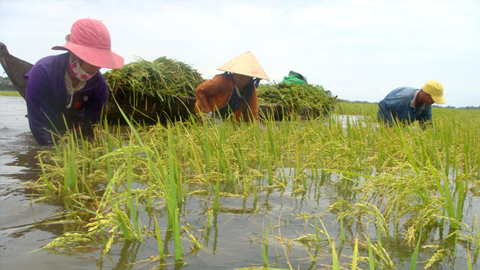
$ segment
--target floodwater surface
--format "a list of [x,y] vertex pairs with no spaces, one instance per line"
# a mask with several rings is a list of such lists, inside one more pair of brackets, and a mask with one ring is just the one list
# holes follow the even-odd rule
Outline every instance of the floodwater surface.
[[38,175],[36,154],[41,150],[50,149],[46,147],[40,147],[30,133],[26,116],[26,107],[24,99],[20,97],[6,97],[0,96],[0,103],[0,229],[0,269],[89,269],[96,268],[94,259],[89,263],[85,260],[75,260],[71,257],[56,255],[43,251],[33,252],[49,242],[62,233],[62,226],[38,226],[46,220],[53,218],[56,213],[63,210],[61,206],[50,204],[37,204],[31,202],[31,192],[21,184],[38,180]]
[[[175,265],[173,257],[174,253],[173,236],[165,230],[166,218],[163,205],[155,205],[153,211],[141,211],[139,218],[143,225],[150,227],[153,222],[153,212],[161,225],[167,264],[162,266],[153,257],[158,256],[157,241],[153,235],[146,234],[142,243],[134,241],[121,241],[114,243],[109,253],[102,257],[102,245],[87,247],[78,252],[73,253],[66,251],[51,252],[40,249],[63,233],[63,225],[47,225],[57,219],[60,213],[66,210],[62,204],[34,202],[34,192],[22,184],[38,180],[39,173],[36,156],[39,151],[53,148],[38,146],[29,130],[26,115],[25,101],[20,97],[0,97],[0,269],[233,269],[253,266],[262,267],[264,263],[262,247],[268,232],[267,256],[270,267],[289,269],[331,269],[332,261],[331,246],[324,235],[319,244],[312,246],[301,239],[307,235],[316,235],[316,229],[312,224],[311,216],[320,217],[329,235],[334,239],[343,266],[347,268],[353,253],[353,238],[340,245],[340,226],[336,215],[327,208],[337,200],[342,188],[342,181],[330,181],[333,176],[316,175],[309,181],[307,191],[298,193],[291,189],[292,185],[282,188],[266,188],[258,192],[258,197],[241,195],[221,198],[220,210],[211,216],[211,223],[208,227],[205,220],[214,199],[213,195],[204,196],[189,195],[181,206],[180,215],[182,222],[197,238],[202,247],[197,249],[186,233],[182,234],[183,262]],[[412,251],[394,241],[385,241],[384,245],[398,269],[409,268]],[[456,264],[437,265],[435,269],[466,269],[464,248],[459,245]],[[479,213],[480,205],[477,196],[468,203],[465,213],[471,217]],[[423,265],[433,254],[420,254],[418,266]],[[360,247],[362,254],[367,254],[365,248]],[[368,264],[363,263],[358,267],[367,268]],[[340,117],[340,121],[344,122],[346,117]],[[435,244],[436,238],[429,243]]]
[[[0,269],[150,269],[158,265],[158,261],[150,263],[148,258],[159,255],[155,237],[146,235],[144,243],[122,242],[114,245],[108,255],[101,259],[101,247],[94,247],[81,253],[71,254],[56,254],[39,249],[63,233],[63,225],[46,225],[57,217],[65,208],[60,204],[34,202],[33,192],[22,184],[38,180],[39,173],[37,152],[54,148],[38,146],[29,130],[24,98],[18,97],[0,97],[0,203]],[[184,220],[193,227],[196,235],[201,235],[199,241],[204,247],[200,250],[194,250],[190,241],[183,242],[184,256],[184,264],[178,265],[166,264],[165,269],[230,269],[263,265],[262,251],[259,243],[265,230],[270,230],[270,235],[277,234],[277,229],[272,229],[274,225],[292,228],[282,236],[293,238],[302,237],[306,229],[314,233],[314,228],[304,228],[305,220],[301,218],[302,213],[315,213],[328,212],[326,208],[333,202],[332,191],[318,189],[316,194],[312,194],[310,199],[300,196],[291,196],[291,190],[271,190],[259,195],[257,201],[253,197],[223,198],[219,213],[213,216],[210,228],[206,228],[203,221],[213,198],[201,196],[192,196],[187,198],[181,213]],[[295,268],[307,269],[313,266],[305,252],[305,246],[299,242],[289,245],[289,257],[302,257],[302,261],[295,263]],[[270,240],[269,265],[274,267],[276,253],[283,254],[283,247],[277,242]],[[173,257],[173,237],[166,232],[162,232],[165,236],[166,248],[165,252]],[[150,224],[154,220],[146,214],[140,217],[143,224]],[[166,217],[158,216],[159,223],[166,222]],[[284,262],[278,266],[289,268]]]

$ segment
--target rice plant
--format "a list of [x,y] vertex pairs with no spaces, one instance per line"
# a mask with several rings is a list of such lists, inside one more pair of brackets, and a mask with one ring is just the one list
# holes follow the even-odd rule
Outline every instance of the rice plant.
[[[41,174],[35,188],[46,196],[38,196],[37,201],[66,197],[71,201],[65,202],[70,214],[65,216],[64,222],[78,225],[67,227],[65,233],[45,248],[70,249],[76,245],[100,245],[106,255],[118,241],[148,242],[150,236],[155,235],[158,248],[155,254],[164,260],[187,260],[189,252],[183,249],[185,242],[191,242],[195,250],[213,250],[210,231],[217,231],[218,217],[224,214],[246,214],[245,206],[240,210],[226,208],[222,203],[240,197],[256,205],[249,213],[250,219],[261,229],[268,215],[296,215],[292,213],[275,212],[283,206],[272,207],[267,197],[275,193],[279,200],[292,200],[301,208],[316,202],[327,211],[305,213],[305,226],[290,228],[286,225],[267,243],[268,229],[257,231],[262,238],[258,263],[272,265],[275,261],[266,255],[268,246],[278,245],[284,254],[278,254],[276,260],[293,269],[305,260],[290,254],[291,242],[305,246],[304,258],[321,265],[326,259],[316,253],[328,249],[331,268],[395,268],[395,264],[409,260],[410,265],[403,267],[418,268],[427,265],[449,264],[452,259],[462,255],[472,268],[478,266],[479,242],[478,224],[470,209],[472,199],[479,194],[480,139],[472,131],[480,128],[480,116],[477,111],[435,109],[433,127],[424,130],[418,125],[385,127],[376,123],[374,107],[369,105],[340,104],[344,112],[365,117],[353,118],[332,114],[328,118],[265,120],[248,125],[224,121],[219,124],[188,122],[171,123],[167,125],[140,126],[130,122],[128,129],[120,133],[110,126],[96,128],[95,139],[87,142],[80,137],[65,135],[54,150],[39,153]],[[185,220],[192,217],[178,209],[193,199],[197,202],[198,217],[205,228],[191,229]],[[320,214],[332,217],[334,229],[329,231],[327,241],[322,239],[327,225],[318,226]],[[163,246],[174,245],[175,253],[171,258]],[[151,225],[143,219],[147,212],[156,218]],[[164,228],[171,237],[162,242],[160,232]],[[405,258],[398,258],[394,248],[400,248],[405,254]],[[320,199],[330,194],[328,202]]]

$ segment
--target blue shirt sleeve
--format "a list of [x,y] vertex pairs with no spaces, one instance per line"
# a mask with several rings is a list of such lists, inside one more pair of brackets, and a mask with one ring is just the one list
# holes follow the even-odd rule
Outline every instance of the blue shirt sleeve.
[[379,108],[378,113],[378,119],[386,124],[390,125],[388,126],[393,126],[392,113],[389,107],[389,105],[387,101],[385,100],[383,100],[378,103]]
[[378,115],[379,120],[384,122],[391,126],[393,125],[393,122],[397,121],[405,123],[410,123],[415,120],[418,116],[415,109],[410,106],[410,105],[416,94],[419,89],[414,88],[410,87],[398,87],[390,92],[384,99],[379,102],[379,106]]

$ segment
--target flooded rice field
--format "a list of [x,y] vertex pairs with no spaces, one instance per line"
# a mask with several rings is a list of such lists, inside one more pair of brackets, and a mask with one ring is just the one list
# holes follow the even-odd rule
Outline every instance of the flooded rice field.
[[[130,207],[123,208],[135,225],[132,230],[118,229],[116,234],[111,231],[93,235],[99,239],[75,242],[72,246],[43,248],[66,233],[78,231],[73,224],[63,223],[67,208],[64,200],[37,201],[39,191],[26,184],[36,182],[42,174],[37,157],[39,151],[50,150],[55,151],[53,147],[39,147],[29,132],[24,99],[20,97],[0,97],[0,269],[251,269],[263,269],[264,265],[272,269],[334,269],[338,266],[350,269],[355,259],[358,268],[365,269],[374,265],[374,269],[411,269],[412,258],[417,254],[415,263],[418,270],[428,265],[429,269],[466,269],[470,266],[478,267],[478,245],[480,241],[476,218],[480,213],[480,201],[478,191],[478,171],[469,186],[472,191],[456,210],[465,226],[460,226],[463,233],[453,240],[448,228],[438,224],[451,222],[435,216],[439,221],[429,222],[425,219],[424,238],[408,244],[404,240],[409,234],[408,225],[421,219],[423,210],[414,210],[415,202],[408,202],[404,193],[397,195],[411,205],[409,214],[400,214],[404,202],[396,201],[394,195],[386,204],[382,196],[389,197],[387,193],[369,195],[374,198],[361,199],[367,192],[362,188],[374,180],[367,175],[347,173],[347,169],[339,168],[328,172],[314,169],[330,165],[326,157],[321,167],[314,165],[321,155],[336,157],[331,160],[340,160],[349,146],[350,138],[330,149],[326,146],[316,149],[307,145],[304,153],[296,152],[296,157],[312,155],[312,159],[305,158],[309,164],[287,164],[283,166],[269,166],[270,158],[265,159],[263,168],[273,167],[273,171],[256,173],[251,186],[247,181],[218,181],[217,174],[205,174],[207,179],[196,179],[196,173],[191,173],[189,182],[179,191],[178,218],[180,239],[176,239],[176,232],[165,225],[169,223],[168,208],[161,190],[141,181],[122,186],[115,192],[131,194],[124,199]],[[357,120],[361,125],[365,121],[363,117],[336,116],[324,125],[338,125],[340,129],[351,129]],[[391,178],[409,179],[410,174],[397,174],[386,169],[396,158],[393,153],[386,153],[379,167]],[[423,187],[418,187],[421,208],[434,207],[436,198],[428,195]],[[106,207],[111,212],[124,198],[112,196]],[[190,171],[205,164],[192,157],[184,160],[192,163]],[[396,212],[391,220],[384,220],[378,212]],[[127,170],[124,179],[129,183],[130,174],[142,176],[142,172]],[[366,154],[351,162],[360,164],[371,158]],[[272,162],[283,155],[274,149],[272,153]],[[430,174],[417,171],[418,178],[428,178]],[[174,260],[180,245],[182,260]],[[129,161],[129,153],[125,151],[120,158]],[[368,138],[357,138],[368,146]],[[382,190],[380,181],[372,189]],[[110,235],[116,235],[115,239],[105,240]],[[159,253],[163,253],[166,257],[159,260]],[[451,191],[456,202],[455,195],[461,191]],[[431,257],[439,257],[429,265]],[[272,149],[281,147],[272,143]],[[416,169],[405,166],[406,171]],[[234,155],[249,155],[245,152]],[[103,205],[97,202],[88,205]],[[233,171],[231,177],[238,178]],[[103,193],[109,188],[106,184]],[[420,251],[415,253],[416,245]],[[110,250],[104,254],[105,247]]]

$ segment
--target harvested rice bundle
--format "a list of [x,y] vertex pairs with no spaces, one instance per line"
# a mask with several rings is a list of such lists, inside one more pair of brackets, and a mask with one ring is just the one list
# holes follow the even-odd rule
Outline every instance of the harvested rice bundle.
[[322,86],[307,84],[300,84],[294,83],[288,84],[283,82],[275,84],[269,84],[259,85],[258,92],[259,103],[270,104],[279,104],[287,108],[294,113],[304,108],[310,108],[318,110],[325,114],[330,112],[334,107],[336,103],[336,99],[330,95],[330,91],[325,91]]
[[127,64],[122,69],[107,71],[104,75],[111,90],[115,93],[120,90],[124,93],[129,93],[137,97],[141,95],[157,96],[162,100],[171,96],[177,97],[180,96],[194,97],[195,88],[204,81],[201,75],[195,70],[185,63],[164,57],[161,57],[153,61],[148,61],[143,59]]

